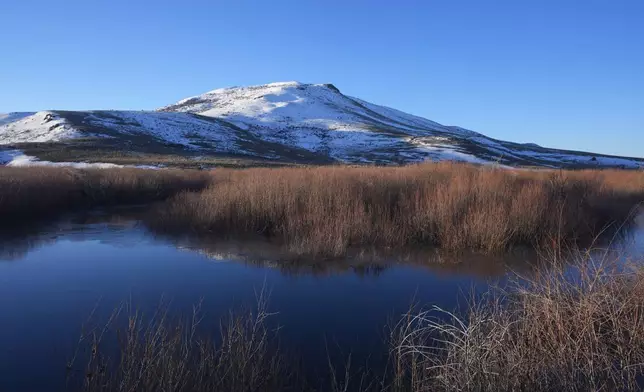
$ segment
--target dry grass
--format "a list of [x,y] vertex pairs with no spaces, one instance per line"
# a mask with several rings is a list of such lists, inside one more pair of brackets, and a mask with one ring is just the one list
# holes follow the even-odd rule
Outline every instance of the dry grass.
[[517,246],[556,248],[584,244],[608,228],[617,228],[634,216],[633,210],[644,198],[644,173],[631,171],[544,171],[506,170],[451,163],[394,167],[326,167],[200,171],[124,169],[80,170],[64,168],[0,168],[0,214],[3,226],[12,226],[30,218],[37,218],[72,209],[121,204],[142,203],[174,197],[151,215],[147,222],[156,232],[197,233],[215,237],[246,238],[261,235],[285,246],[295,255],[341,256],[352,248],[371,247],[396,249],[428,245],[450,250],[471,250],[487,252],[501,252]]
[[614,266],[582,264],[574,275],[550,274],[517,285],[510,291],[495,289],[487,300],[473,305],[468,315],[463,317],[438,309],[407,316],[398,329],[398,342],[393,351],[405,376],[399,379],[410,390],[458,391],[560,391],[640,390],[644,374],[644,273],[640,266],[626,272],[617,270]]
[[487,252],[503,251],[515,246],[556,247],[583,243],[611,225],[616,226],[628,220],[634,207],[644,199],[644,173],[620,171],[515,171],[448,163],[389,168],[379,167],[336,167],[224,170],[215,170],[212,186],[200,193],[184,193],[174,198],[154,215],[149,223],[159,231],[205,233],[211,236],[242,236],[263,235],[284,243],[295,253],[329,256],[343,255],[349,248],[368,245],[395,248],[429,244],[451,250],[471,249]]
[[208,184],[209,177],[206,173],[195,171],[127,169],[98,169],[82,170],[67,168],[49,168],[43,167],[21,168],[0,167],[0,215],[3,226],[14,225],[26,220],[48,216],[72,209],[122,204],[143,203],[166,198],[183,190],[196,190],[204,188]]
[[[433,391],[542,391],[639,390],[644,376],[644,273],[640,265],[624,270],[611,263],[594,265],[583,261],[573,273],[550,272],[532,280],[518,282],[509,289],[493,288],[490,293],[472,304],[465,317],[438,309],[406,314],[392,332],[390,357],[386,369],[351,369],[351,356],[343,363],[328,361],[329,373],[322,379],[305,379],[298,365],[279,351],[277,331],[268,329],[266,321],[271,314],[267,311],[265,294],[260,294],[257,310],[231,316],[220,328],[219,338],[214,342],[204,338],[196,331],[200,321],[198,306],[186,323],[172,323],[165,312],[156,313],[150,320],[132,311],[125,328],[120,329],[118,350],[109,358],[105,340],[107,328],[87,330],[79,342],[87,351],[78,351],[70,363],[70,390],[111,391],[311,391],[410,392]],[[87,364],[79,368],[82,358]]]
[[[193,309],[192,316],[184,322],[174,322],[169,318],[165,307],[149,318],[130,308],[126,327],[117,330],[119,345],[114,357],[110,358],[107,339],[123,309],[117,309],[105,327],[86,330],[79,341],[79,349],[69,363],[68,390],[112,392],[138,391],[143,392],[171,391],[175,392],[224,391],[299,391],[295,373],[285,365],[284,358],[276,345],[276,334],[266,326],[266,320],[272,314],[267,311],[266,291],[262,291],[258,297],[258,305],[253,311],[234,313],[220,326],[220,338],[214,342],[197,334],[201,318],[199,305]],[[78,368],[83,360],[85,365]]]

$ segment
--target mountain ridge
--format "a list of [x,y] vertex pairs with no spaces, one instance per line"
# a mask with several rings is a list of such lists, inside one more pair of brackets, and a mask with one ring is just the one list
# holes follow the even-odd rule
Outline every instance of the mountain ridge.
[[148,148],[171,150],[178,154],[247,156],[260,159],[306,163],[341,162],[355,164],[403,164],[429,160],[454,160],[480,164],[495,163],[512,166],[571,167],[615,167],[644,168],[644,159],[552,149],[530,144],[501,141],[458,126],[447,126],[421,117],[345,95],[333,83],[309,84],[292,81],[252,86],[220,88],[180,100],[152,111],[95,110],[87,111],[47,111],[0,115],[0,146],[54,143],[66,144],[92,140],[98,145],[109,144],[109,139],[118,139],[124,148],[136,151]]

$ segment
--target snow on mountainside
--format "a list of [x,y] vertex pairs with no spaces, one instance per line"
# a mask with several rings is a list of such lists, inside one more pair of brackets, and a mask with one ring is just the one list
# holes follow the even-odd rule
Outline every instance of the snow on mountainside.
[[397,164],[429,160],[451,160],[485,163],[495,162],[508,165],[560,167],[565,166],[585,167],[602,166],[643,167],[644,160],[549,149],[532,144],[519,144],[492,139],[478,133],[454,126],[447,126],[416,116],[344,95],[332,84],[304,84],[296,82],[283,82],[257,86],[224,88],[186,99],[154,111],[54,111],[0,115],[0,145],[94,139],[99,144],[109,141],[128,150],[169,149],[204,155],[220,154],[297,162],[333,162]]
[[[162,111],[195,113],[202,116],[223,119],[265,140],[288,144],[312,151],[327,154],[335,159],[352,162],[388,160],[416,161],[431,158],[442,158],[441,143],[432,143],[428,138],[425,143],[432,146],[431,150],[413,142],[414,138],[444,136],[437,141],[448,141],[450,136],[460,138],[479,134],[473,132],[449,127],[395,110],[375,105],[341,94],[337,88],[329,84],[303,84],[296,82],[284,82],[258,86],[217,89],[199,96],[188,98],[160,109]],[[478,161],[476,157],[463,153],[459,160]],[[454,157],[450,150],[448,156]]]
[[225,120],[263,140],[289,145],[320,154],[327,155],[336,160],[355,163],[366,162],[397,163],[418,161],[429,159],[452,159],[464,161],[481,162],[480,158],[461,150],[458,145],[453,143],[456,139],[476,135],[477,133],[452,127],[447,127],[426,119],[343,95],[336,87],[330,84],[303,84],[296,82],[282,82],[258,86],[225,88],[211,91],[201,95],[185,99],[158,110],[168,112],[187,112]]
[[52,112],[46,111],[35,113],[14,113],[0,117],[0,121],[5,122],[5,124],[0,123],[0,144],[27,142],[42,142],[59,141],[72,138],[79,136],[79,132],[75,129],[64,119]]
[[429,159],[466,161],[475,163],[498,162],[510,164],[545,166],[572,165],[596,165],[640,167],[643,163],[636,159],[602,156],[545,149],[533,144],[521,144],[498,141],[472,131],[456,126],[447,126],[416,116],[344,95],[332,84],[303,84],[296,82],[283,82],[257,86],[217,89],[159,109],[163,111],[196,113],[203,116],[224,119],[264,139],[292,145],[312,151],[325,153],[338,160],[350,162],[410,162]]
[[422,129],[430,129],[459,134],[475,134],[474,132],[454,130],[431,121],[392,109],[371,104],[361,100],[343,95],[335,86],[328,84],[307,85],[296,82],[284,82],[258,86],[229,88],[214,90],[205,94],[180,101],[176,104],[164,107],[161,111],[191,112],[210,117],[222,118],[244,127],[258,126],[279,127],[308,127],[347,131],[359,131],[361,123],[381,123],[394,128],[401,128],[411,133],[417,132]]

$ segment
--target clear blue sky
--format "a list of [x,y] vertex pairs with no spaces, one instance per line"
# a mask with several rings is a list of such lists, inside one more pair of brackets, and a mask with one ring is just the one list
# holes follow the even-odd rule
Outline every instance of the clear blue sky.
[[462,126],[500,139],[616,154],[644,156],[644,0],[524,0],[358,1],[350,0],[232,1],[125,1],[7,0],[0,5],[0,112],[51,109],[151,109],[219,87],[291,80],[336,84],[344,93],[413,113],[446,124]]

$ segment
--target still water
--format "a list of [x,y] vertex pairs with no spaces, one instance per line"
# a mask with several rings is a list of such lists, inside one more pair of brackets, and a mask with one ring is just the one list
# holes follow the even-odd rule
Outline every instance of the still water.
[[[462,256],[458,263],[422,252],[396,256],[356,256],[341,260],[293,262],[281,257],[278,251],[264,244],[223,243],[217,244],[155,237],[138,222],[136,214],[109,212],[70,217],[52,225],[34,228],[24,233],[14,233],[0,243],[0,390],[27,391],[64,390],[66,362],[76,346],[83,324],[105,321],[116,306],[126,301],[145,312],[153,312],[162,302],[175,314],[190,313],[193,305],[202,301],[203,329],[213,331],[231,309],[254,305],[256,292],[264,288],[270,292],[269,310],[276,312],[271,322],[280,327],[281,346],[290,352],[297,352],[308,367],[324,366],[329,345],[362,360],[382,354],[386,347],[384,341],[388,325],[406,311],[413,302],[453,309],[461,306],[471,295],[485,291],[490,284],[501,284],[510,272],[530,270],[532,259],[529,255],[516,255],[499,260],[472,256]],[[640,232],[629,239],[630,246],[641,247],[644,239]]]

